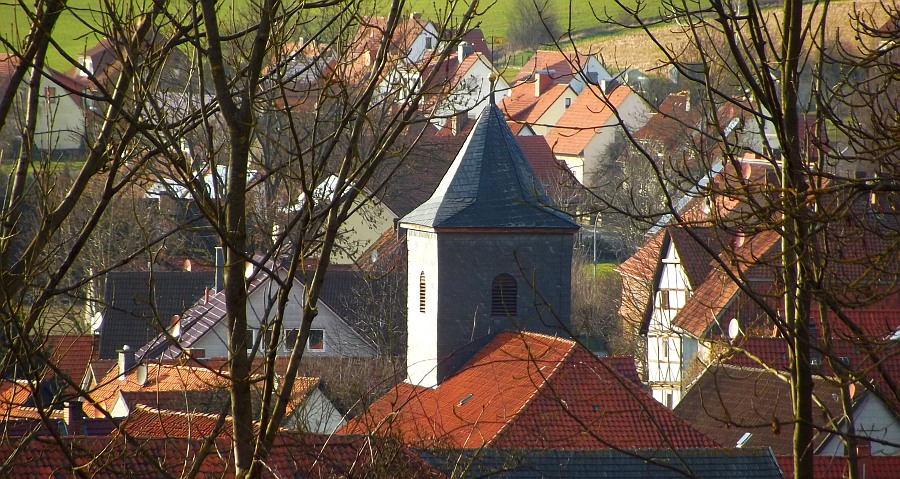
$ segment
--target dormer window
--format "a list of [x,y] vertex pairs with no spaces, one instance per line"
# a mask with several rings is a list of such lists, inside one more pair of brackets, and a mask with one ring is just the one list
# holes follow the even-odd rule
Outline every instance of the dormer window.
[[503,273],[494,278],[492,285],[491,316],[517,316],[517,284],[515,279],[509,274]]

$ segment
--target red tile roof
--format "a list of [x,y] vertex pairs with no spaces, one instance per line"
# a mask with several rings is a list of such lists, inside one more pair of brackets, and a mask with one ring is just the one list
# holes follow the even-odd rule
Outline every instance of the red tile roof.
[[[204,365],[171,362],[151,363],[147,364],[147,383],[141,386],[137,381],[137,368],[130,369],[124,381],[119,379],[117,368],[112,369],[99,382],[97,387],[87,393],[104,411],[109,412],[119,397],[119,392],[162,393],[174,391],[182,393],[191,392],[208,392],[212,395],[188,394],[182,397],[182,402],[192,398],[200,400],[201,404],[184,404],[184,409],[191,411],[199,410],[203,411],[218,404],[216,396],[219,390],[226,390],[229,386],[227,375],[227,363],[223,360],[206,361]],[[297,376],[291,396],[292,402],[288,409],[288,414],[304,400],[320,383],[320,378]],[[165,405],[170,398],[158,397],[156,403],[149,402],[138,396],[131,396],[132,404],[159,405],[159,400]],[[104,412],[86,403],[85,410],[88,417],[105,417]],[[255,363],[255,369],[250,373],[259,374],[264,363],[261,359]],[[276,366],[276,374],[280,375],[277,371],[286,361],[281,361]]]
[[[697,337],[701,337],[731,303],[740,289],[738,284],[732,280],[724,266],[718,264],[699,287],[695,289],[690,299],[673,320],[674,324],[680,328]],[[724,258],[731,272],[745,279],[751,275],[763,275],[767,265],[759,260],[765,256],[773,255],[780,243],[780,237],[776,231],[764,231],[746,240],[744,244],[736,248],[733,253],[734,257]]]
[[600,128],[609,126],[616,123],[615,111],[633,92],[627,85],[619,85],[607,95],[594,85],[588,85],[577,97],[556,124],[547,134],[547,140],[555,153],[578,156],[582,154],[585,148],[598,132]]
[[535,96],[535,85],[534,81],[519,83],[512,87],[509,96],[503,96],[500,107],[516,134],[524,124],[535,125],[547,111],[570,87],[566,84],[551,83],[544,87],[539,96]]
[[[89,392],[91,398],[107,411],[111,410],[120,391],[200,391],[225,388],[229,385],[222,373],[205,368],[186,365],[150,363],[147,367],[147,382],[144,386],[137,382],[137,368],[130,369],[124,380],[118,378],[118,368],[112,368],[98,383],[98,387]],[[97,410],[89,404],[85,404],[85,411],[89,417],[104,417],[102,411]]]
[[86,373],[89,364],[99,358],[99,337],[92,334],[65,334],[48,336],[46,345],[50,355],[50,360],[61,372],[65,374],[76,384],[80,384]]
[[541,182],[544,187],[545,191],[564,185],[572,186],[569,181],[572,177],[571,173],[565,165],[565,164],[557,160],[544,136],[515,136],[516,139],[531,167],[537,179]]
[[[708,368],[690,388],[674,410],[677,415],[725,447],[736,447],[739,439],[746,433],[752,434],[743,446],[749,447],[771,447],[776,454],[791,454],[793,442],[793,415],[790,384],[774,372],[756,368],[748,368],[729,365],[719,365]],[[818,375],[814,380],[814,394],[819,401],[813,405],[815,426],[827,428],[829,424],[827,410],[831,417],[840,417],[841,403],[833,395],[839,392],[839,388]],[[822,434],[815,441],[820,441],[828,434]]]
[[[152,478],[178,476],[196,466],[200,473],[196,477],[227,479],[234,477],[233,447],[227,438],[220,438],[211,442],[213,453],[205,455],[201,464],[196,465],[197,453],[203,444],[203,440],[171,437],[130,440],[120,435],[104,437],[89,437],[65,438],[62,446],[51,440],[33,439],[24,448],[18,440],[0,439],[0,456],[8,458],[5,471],[9,477],[48,478],[90,477],[97,479],[128,477]],[[445,477],[409,451],[387,441],[357,436],[333,437],[281,431],[276,438],[266,458],[261,473],[262,478],[302,477],[312,479],[381,477],[388,471],[390,476],[400,478],[434,478]],[[73,470],[73,466],[78,466],[78,475]]]
[[[865,479],[895,479],[900,471],[900,456],[867,456],[859,458],[859,472],[864,472]],[[815,455],[814,460],[814,472],[813,476],[817,479],[844,479],[849,477],[848,461],[846,456],[833,456]],[[786,478],[794,477],[793,456],[781,455],[777,459]]]
[[399,434],[405,442],[418,446],[483,447],[571,448],[576,449],[650,447],[716,447],[715,443],[678,418],[651,397],[641,386],[631,358],[596,358],[572,341],[533,333],[503,332],[475,355],[461,370],[433,390],[402,383],[376,401],[367,411],[345,427],[344,432],[374,432],[378,434]]
[[[151,438],[166,438],[170,437],[187,438],[202,438],[212,435],[215,431],[220,419],[218,414],[191,413],[157,409],[142,405],[135,405],[129,412],[129,416],[121,421],[121,427],[126,433],[136,437]],[[233,438],[232,419],[227,415],[223,420],[217,437],[226,438]]]
[[554,72],[550,77],[555,83],[567,83],[571,81],[575,71],[580,71],[586,64],[589,58],[585,55],[577,55],[567,52],[561,52],[558,50],[538,50],[534,54],[521,68],[514,81],[516,83],[532,79],[535,72],[541,70],[549,70]]

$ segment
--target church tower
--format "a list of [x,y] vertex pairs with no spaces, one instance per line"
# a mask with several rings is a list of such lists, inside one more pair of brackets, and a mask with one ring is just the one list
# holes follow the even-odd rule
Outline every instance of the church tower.
[[407,229],[408,265],[408,339],[407,360],[408,382],[432,388],[457,370],[498,332],[511,329],[565,336],[570,324],[571,269],[574,234],[579,227],[569,216],[550,207],[550,203],[499,109],[493,103],[480,116],[450,168],[431,198],[400,220],[400,226]]

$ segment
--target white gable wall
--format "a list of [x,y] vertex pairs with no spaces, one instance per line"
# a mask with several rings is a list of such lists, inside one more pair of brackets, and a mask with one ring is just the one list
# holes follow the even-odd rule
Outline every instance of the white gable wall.
[[331,434],[345,423],[343,416],[321,390],[317,388],[308,394],[301,405],[297,408],[286,422],[285,426],[291,429],[320,434]]
[[683,358],[688,354],[696,354],[696,341],[684,343],[680,334],[672,327],[672,321],[680,309],[684,307],[690,288],[685,274],[673,242],[669,241],[661,272],[655,289],[653,309],[647,334],[648,380],[655,399],[668,406],[673,407],[680,401],[682,394],[681,387]]
[[[319,303],[318,314],[313,321],[311,329],[324,331],[324,348],[320,350],[307,349],[305,354],[320,356],[339,356],[370,357],[375,355],[375,348],[357,334],[329,308]],[[248,327],[257,331],[260,329],[261,320],[265,318],[266,306],[274,303],[276,290],[269,285],[263,285],[250,294],[247,307]],[[205,358],[228,356],[227,339],[227,324],[223,320],[195,343],[191,348],[200,348],[205,350]],[[290,299],[286,307],[283,330],[299,329],[303,310],[304,287],[300,282],[295,280]],[[281,356],[291,354],[284,343],[284,337],[282,333],[278,352]],[[271,321],[274,317],[274,307],[268,317]]]
[[[900,448],[889,444],[900,444],[900,423],[897,418],[882,401],[869,392],[854,409],[854,417],[856,434],[870,439],[871,454],[876,456],[895,455],[900,455]],[[831,434],[816,453],[824,455],[841,456],[846,455],[844,444],[839,435]],[[846,431],[846,425],[841,424],[841,431]]]
[[579,95],[588,82],[598,84],[612,80],[612,76],[608,72],[599,60],[594,56],[590,56],[582,67],[581,71],[575,74],[573,79],[569,82],[569,86]]

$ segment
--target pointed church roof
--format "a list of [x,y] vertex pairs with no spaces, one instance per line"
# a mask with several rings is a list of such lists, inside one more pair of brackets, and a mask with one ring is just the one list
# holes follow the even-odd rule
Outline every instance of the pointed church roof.
[[450,168],[431,198],[404,217],[400,222],[435,228],[530,228],[577,229],[578,225],[568,215],[552,208],[549,200],[499,109],[493,104],[482,113]]

